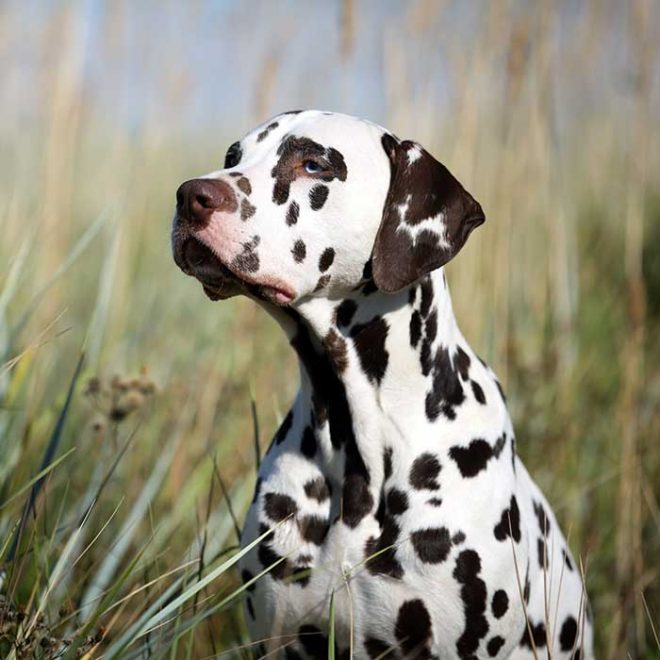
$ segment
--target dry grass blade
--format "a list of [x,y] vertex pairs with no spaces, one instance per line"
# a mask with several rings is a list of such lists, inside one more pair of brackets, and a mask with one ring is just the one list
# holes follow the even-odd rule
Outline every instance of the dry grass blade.
[[[61,439],[65,423],[71,406],[73,394],[75,387],[81,372],[84,360],[84,354],[81,354],[69,386],[66,398],[46,447],[41,463],[40,473],[45,471],[50,463],[52,463]],[[7,562],[13,561],[20,543],[21,536],[29,514],[34,507],[37,498],[44,484],[45,475],[36,481],[32,487],[29,498],[23,510],[20,523],[8,555]]]

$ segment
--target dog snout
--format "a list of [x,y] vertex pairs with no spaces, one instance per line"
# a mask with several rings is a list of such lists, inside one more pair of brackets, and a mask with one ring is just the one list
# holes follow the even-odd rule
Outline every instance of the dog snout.
[[178,216],[187,221],[196,229],[201,229],[207,226],[213,213],[218,212],[233,213],[237,208],[237,201],[234,192],[229,184],[221,180],[215,179],[193,179],[183,183],[178,189],[176,195]]

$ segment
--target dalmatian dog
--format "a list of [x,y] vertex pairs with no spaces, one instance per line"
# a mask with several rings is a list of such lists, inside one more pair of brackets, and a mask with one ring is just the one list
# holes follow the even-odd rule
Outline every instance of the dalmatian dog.
[[300,362],[300,389],[264,457],[242,536],[242,547],[252,546],[240,565],[246,588],[246,618],[258,657],[324,658],[333,652],[338,658],[592,658],[592,623],[581,574],[547,502],[517,455],[515,437],[500,382],[468,345],[457,325],[443,268],[485,218],[481,207],[442,164],[415,142],[400,139],[378,125],[340,114],[316,111],[282,113],[230,146],[222,169],[180,185],[171,239],[175,262],[187,274],[197,278],[212,301],[244,293],[266,309],[282,326]]

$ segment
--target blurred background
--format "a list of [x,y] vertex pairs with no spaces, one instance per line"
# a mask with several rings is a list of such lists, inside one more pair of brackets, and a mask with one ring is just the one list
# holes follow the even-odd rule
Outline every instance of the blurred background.
[[169,233],[178,183],[221,166],[228,144],[279,111],[312,107],[360,115],[421,143],[449,167],[482,204],[488,220],[447,270],[459,322],[471,346],[495,368],[508,394],[521,455],[553,505],[585,574],[595,616],[598,658],[658,658],[660,548],[660,4],[651,0],[546,0],[267,2],[4,1],[0,7],[0,148],[0,654],[4,657],[252,657],[241,612],[243,595],[235,568],[237,530],[251,498],[257,461],[293,398],[298,378],[294,356],[274,322],[247,300],[211,304],[197,283],[179,272],[170,258]]

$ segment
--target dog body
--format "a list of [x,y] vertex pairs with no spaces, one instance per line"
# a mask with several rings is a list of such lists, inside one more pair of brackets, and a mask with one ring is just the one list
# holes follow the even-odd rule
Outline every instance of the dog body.
[[244,292],[262,305],[280,322],[300,360],[301,387],[264,458],[241,540],[244,547],[267,534],[242,560],[248,624],[262,654],[277,651],[288,658],[326,658],[332,633],[338,657],[471,658],[475,657],[522,658],[549,653],[555,658],[592,657],[590,613],[579,570],[547,502],[516,455],[515,438],[502,389],[493,372],[473,353],[457,327],[442,266],[460,250],[472,229],[484,221],[481,208],[444,167],[414,142],[401,141],[377,125],[341,115],[309,111],[279,115],[230,147],[224,170],[183,184],[178,193],[173,238],[175,261],[199,280],[212,300]]

